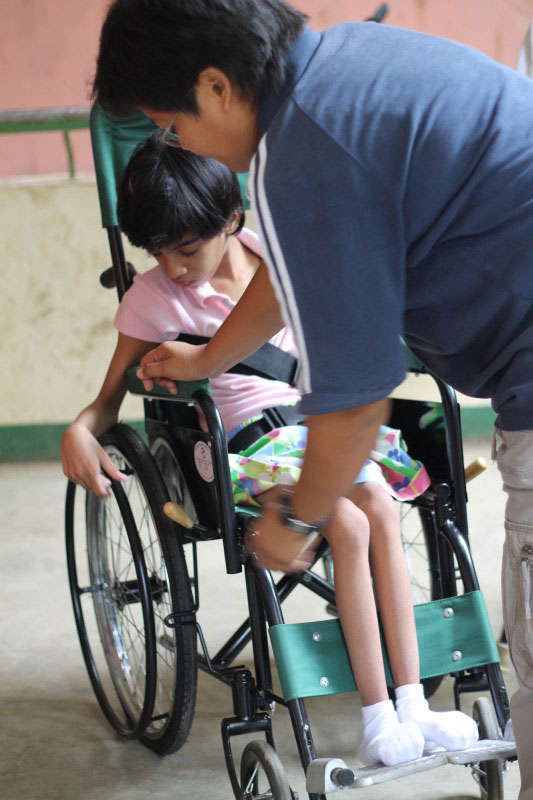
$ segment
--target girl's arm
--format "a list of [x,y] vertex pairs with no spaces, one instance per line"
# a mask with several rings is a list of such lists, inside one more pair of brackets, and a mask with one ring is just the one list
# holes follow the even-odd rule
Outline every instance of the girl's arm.
[[103,433],[117,421],[120,407],[127,389],[125,374],[127,368],[139,362],[140,358],[153,347],[153,343],[145,342],[119,333],[117,344],[101,389],[95,400],[79,414],[73,423],[62,435],[61,444],[63,471],[68,478],[100,496],[110,495],[110,481],[101,473],[102,468],[115,480],[124,480],[123,476],[97,441],[96,437]]
[[146,390],[152,390],[154,378],[173,393],[177,391],[172,381],[176,380],[189,381],[218,376],[254,352],[284,326],[276,296],[270,282],[266,265],[262,262],[240,300],[207,345],[192,345],[180,342],[165,342],[142,358],[138,376],[143,382]]

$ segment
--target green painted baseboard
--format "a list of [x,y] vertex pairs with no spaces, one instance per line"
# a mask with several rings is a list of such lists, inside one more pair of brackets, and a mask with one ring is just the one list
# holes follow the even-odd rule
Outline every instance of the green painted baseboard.
[[[0,425],[0,461],[22,461],[56,459],[60,457],[60,440],[62,432],[69,426],[66,424],[44,424],[40,425]],[[483,438],[491,435],[495,414],[489,407],[461,407],[461,414],[463,438]],[[144,437],[144,421],[125,421]]]
[[496,413],[488,406],[479,407],[471,406],[461,406],[460,410],[462,434],[465,439],[485,438],[491,436],[496,417]]
[[[41,425],[8,425],[0,426],[0,462],[13,461],[33,461],[60,458],[60,437],[69,424],[43,424]],[[145,438],[144,421],[132,421],[124,420],[141,435]]]

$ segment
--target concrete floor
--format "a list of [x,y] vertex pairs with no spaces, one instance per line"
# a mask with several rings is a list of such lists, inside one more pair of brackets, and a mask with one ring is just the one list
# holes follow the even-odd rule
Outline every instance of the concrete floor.
[[[229,800],[232,796],[225,769],[219,730],[221,717],[232,714],[230,690],[200,673],[197,708],[189,740],[180,752],[166,758],[157,757],[138,743],[121,741],[106,723],[92,694],[76,636],[66,576],[63,540],[63,507],[65,483],[59,463],[0,464],[0,491],[2,514],[0,605],[2,624],[0,669],[1,681],[0,796],[5,800],[126,800],[177,798],[185,800]],[[473,554],[497,639],[502,629],[499,578],[504,503],[494,465],[469,486],[469,518]],[[245,616],[241,576],[212,578],[222,557],[219,542],[202,545],[202,571],[211,577],[201,582],[202,624],[212,653]],[[358,695],[342,695],[331,699],[310,701],[307,707],[319,756],[338,756],[353,765],[361,730]],[[446,799],[464,800],[480,796],[469,769],[449,766],[364,790],[371,800],[389,798]],[[286,711],[280,708],[274,716],[274,736],[292,787],[305,799],[305,785]],[[314,599],[310,605],[308,592],[297,590],[284,611],[289,622],[324,615],[323,601]],[[506,800],[516,800],[519,788],[518,766],[512,763],[504,781]],[[446,679],[432,701],[433,709],[452,708],[451,680]],[[489,442],[468,442],[465,461],[480,455],[489,458]],[[515,687],[512,669],[503,668],[509,694]]]

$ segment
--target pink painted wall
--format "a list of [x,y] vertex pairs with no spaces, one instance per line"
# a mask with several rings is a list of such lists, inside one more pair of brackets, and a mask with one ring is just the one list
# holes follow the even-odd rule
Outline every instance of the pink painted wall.
[[[108,0],[0,0],[0,110],[87,104],[100,27]],[[477,48],[508,65],[513,66],[533,12],[533,0],[389,0],[390,12],[386,20],[388,24],[415,29],[456,40]],[[0,135],[0,178],[15,175],[66,172],[67,162],[61,134]],[[293,0],[294,5],[307,13],[312,27],[320,29],[339,21],[360,20],[371,14],[379,4],[379,0]],[[80,130],[72,134],[77,170],[84,173],[93,170],[88,133]]]

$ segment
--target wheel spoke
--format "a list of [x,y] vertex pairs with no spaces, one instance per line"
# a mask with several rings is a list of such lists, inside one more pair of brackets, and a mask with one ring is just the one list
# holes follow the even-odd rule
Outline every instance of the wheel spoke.
[[[143,444],[129,428],[119,425],[102,436],[101,442],[115,465],[129,477],[105,499],[88,492],[67,495],[67,553],[71,541],[75,560],[69,559],[69,577],[86,665],[102,709],[117,732],[125,736],[140,736],[143,743],[160,753],[172,752],[183,744],[189,732],[196,691],[196,663],[195,632],[189,627],[170,632],[163,621],[174,611],[180,613],[191,606],[190,581],[181,544],[170,537],[170,523],[161,511],[168,496],[150,457],[143,457]],[[82,548],[80,535],[74,532],[83,526],[76,508],[76,497],[85,499],[85,534]],[[69,529],[68,514],[73,521]]]
[[[172,688],[176,666],[176,647],[169,648],[160,644],[161,636],[157,634],[157,627],[165,631],[164,620],[171,610],[169,585],[158,535],[147,499],[140,480],[132,465],[126,464],[132,475],[127,488],[127,496],[134,516],[144,558],[152,585],[158,587],[160,583],[163,588],[151,589],[157,595],[152,604],[156,628],[157,685],[154,708],[160,721],[159,726],[166,724],[173,696],[168,687]],[[136,623],[130,606],[125,605],[122,614],[128,629],[123,632],[129,643],[130,657],[132,664],[132,670],[140,677],[141,672],[145,680],[145,665],[139,654],[140,641],[144,642],[143,632]],[[119,577],[122,582],[128,577],[128,568],[132,566],[132,561],[120,574]],[[124,590],[124,599],[133,596],[135,592]],[[152,720],[152,724],[157,726],[159,722]],[[132,631],[136,631],[136,637],[131,636]],[[164,617],[160,610],[165,609]]]
[[408,569],[414,603],[426,602],[432,599],[431,578],[428,561],[428,555],[425,535],[421,520],[415,507],[402,505],[400,513],[402,534],[402,543]]
[[245,795],[246,794],[250,794],[252,790],[254,784],[258,773],[258,767],[256,766],[253,771],[244,790]]

